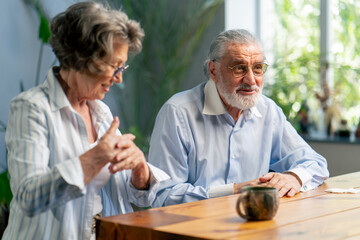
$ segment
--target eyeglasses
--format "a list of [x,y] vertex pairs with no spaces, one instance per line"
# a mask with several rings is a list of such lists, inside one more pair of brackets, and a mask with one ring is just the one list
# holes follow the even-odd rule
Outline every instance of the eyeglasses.
[[[245,76],[248,71],[248,64],[236,64],[238,65],[230,66],[226,66],[227,68],[231,70],[235,78],[236,77],[241,77]],[[266,71],[268,67],[268,64],[264,63],[256,63],[252,65],[250,65],[250,66],[254,75],[257,76],[263,76],[263,75]],[[218,60],[214,59],[213,62],[217,61]]]
[[115,69],[115,71],[113,75],[114,78],[119,72],[123,72],[122,73],[126,71],[129,67],[129,65],[123,65],[119,67],[116,67],[111,64],[108,63],[104,61],[104,63],[110,66]]

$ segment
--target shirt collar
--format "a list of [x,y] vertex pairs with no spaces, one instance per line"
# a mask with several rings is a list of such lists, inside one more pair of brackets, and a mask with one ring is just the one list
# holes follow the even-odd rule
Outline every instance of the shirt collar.
[[[226,113],[227,113],[227,111],[224,104],[221,99],[219,95],[215,84],[213,80],[209,79],[204,88],[204,97],[205,95],[204,106],[202,112],[203,114],[208,115],[220,115]],[[242,111],[247,116],[245,117],[249,119],[253,116],[252,115],[260,118],[262,116],[256,106],[255,106],[247,110]]]
[[210,115],[219,115],[223,114],[227,112],[225,107],[217,91],[216,86],[213,80],[208,80],[204,88],[204,93],[205,97],[204,106],[202,112],[203,114]]
[[60,84],[57,80],[55,74],[55,73],[59,71],[59,67],[54,67],[49,69],[47,77],[46,84],[48,85],[49,91],[49,95],[50,103],[52,111],[56,111],[62,108],[71,106]]

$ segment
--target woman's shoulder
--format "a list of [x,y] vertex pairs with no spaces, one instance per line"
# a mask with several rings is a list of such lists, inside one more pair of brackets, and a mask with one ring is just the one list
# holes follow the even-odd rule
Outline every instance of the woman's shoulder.
[[40,106],[47,102],[49,102],[48,98],[49,98],[48,94],[44,86],[42,85],[40,86],[38,86],[34,87],[22,92],[16,96],[12,99],[10,104],[13,104],[21,102],[21,103],[31,105]]

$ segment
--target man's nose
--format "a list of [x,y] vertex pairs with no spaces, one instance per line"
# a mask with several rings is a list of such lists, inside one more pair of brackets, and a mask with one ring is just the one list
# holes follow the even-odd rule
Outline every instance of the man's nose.
[[247,72],[246,73],[243,78],[243,82],[250,85],[255,85],[256,83],[254,74],[251,68],[248,68]]

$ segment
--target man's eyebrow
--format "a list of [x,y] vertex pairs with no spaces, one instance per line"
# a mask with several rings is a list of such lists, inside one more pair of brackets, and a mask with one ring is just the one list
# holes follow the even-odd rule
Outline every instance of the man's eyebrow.
[[232,63],[237,64],[243,64],[248,62],[244,59],[234,59],[233,58]]
[[[233,59],[232,62],[232,64],[249,64],[247,63],[249,62],[244,59]],[[253,64],[265,63],[264,62],[264,60],[257,60],[259,61],[255,61]]]

